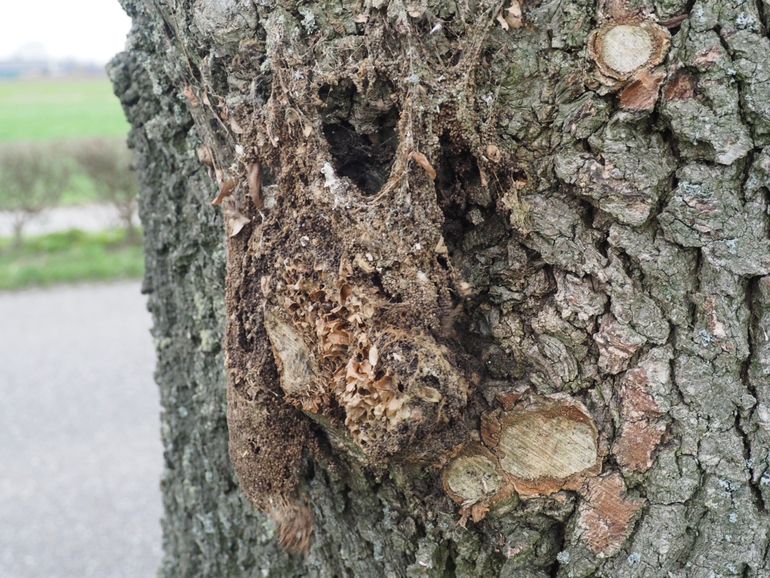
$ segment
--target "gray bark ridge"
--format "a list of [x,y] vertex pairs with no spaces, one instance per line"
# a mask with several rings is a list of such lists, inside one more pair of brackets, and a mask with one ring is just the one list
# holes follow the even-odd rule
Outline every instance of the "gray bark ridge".
[[[174,5],[125,0],[134,22],[129,51],[112,62],[111,74],[130,120],[143,174],[142,215],[146,230],[150,305],[155,317],[167,466],[164,575],[768,577],[768,503],[770,488],[770,245],[768,215],[770,160],[770,44],[765,1],[604,1],[323,3],[181,2]],[[226,356],[230,450],[242,490],[267,518],[241,500],[225,450],[224,352]],[[275,547],[275,539],[304,555],[290,556]],[[207,205],[216,196],[225,219]]]

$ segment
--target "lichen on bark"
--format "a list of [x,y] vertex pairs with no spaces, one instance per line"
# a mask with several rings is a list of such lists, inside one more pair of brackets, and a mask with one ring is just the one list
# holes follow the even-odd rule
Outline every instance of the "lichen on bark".
[[[165,575],[213,575],[584,576],[766,576],[768,569],[770,253],[768,210],[770,143],[768,7],[765,1],[587,0],[458,3],[435,0],[416,2],[317,3],[192,0],[175,3],[125,0],[135,22],[129,51],[112,63],[112,75],[132,124],[144,182],[142,209],[148,248],[148,281],[158,340],[166,451]],[[227,368],[230,451],[241,489],[275,524],[241,502],[224,454],[223,361]],[[288,557],[271,544],[275,536],[305,557]],[[206,202],[219,196],[226,224]]]

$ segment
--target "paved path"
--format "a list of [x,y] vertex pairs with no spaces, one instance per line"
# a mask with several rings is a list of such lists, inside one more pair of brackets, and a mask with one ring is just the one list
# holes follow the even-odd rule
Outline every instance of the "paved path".
[[[24,234],[28,236],[45,234],[72,229],[94,232],[121,226],[116,211],[112,206],[94,204],[77,206],[52,208],[42,212],[34,217],[25,225]],[[10,237],[13,233],[13,214],[8,212],[0,212],[0,237]]]
[[0,577],[5,578],[140,578],[154,576],[160,559],[160,528],[161,502],[159,486],[163,454],[159,438],[159,397],[152,378],[154,355],[149,331],[150,319],[137,282],[63,288],[0,294]]

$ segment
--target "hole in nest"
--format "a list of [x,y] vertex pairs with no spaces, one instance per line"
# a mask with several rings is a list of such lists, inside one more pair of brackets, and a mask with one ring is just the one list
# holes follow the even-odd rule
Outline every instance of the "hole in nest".
[[336,173],[352,180],[366,196],[373,195],[379,191],[387,180],[393,164],[398,144],[397,127],[399,112],[392,104],[389,96],[392,91],[386,82],[368,87],[365,95],[361,95],[350,81],[344,81],[335,86],[325,86],[320,89],[319,96],[324,103],[324,109],[322,113],[324,134],[329,144]]
[[385,286],[383,282],[381,274],[378,272],[374,272],[370,277],[372,284],[376,287],[380,294],[386,298],[390,304],[403,303],[403,297],[398,293],[391,293]]
[[468,148],[462,144],[453,142],[447,134],[441,140],[441,159],[436,181],[437,200],[445,218],[443,233],[445,241],[451,254],[462,239],[467,227],[465,220],[469,198],[473,196],[473,191],[481,191],[482,187],[479,167],[476,160]]
[[330,145],[336,171],[339,175],[348,177],[367,195],[373,195],[381,189],[388,177],[394,160],[396,147],[395,126],[398,115],[391,114],[379,131],[371,134],[359,134],[348,121],[333,125],[324,125],[324,133]]
[[383,284],[381,274],[376,271],[371,274],[371,280],[374,286],[385,296],[386,292]]
[[441,389],[441,382],[436,376],[432,375],[427,375],[422,378],[423,385],[439,390]]

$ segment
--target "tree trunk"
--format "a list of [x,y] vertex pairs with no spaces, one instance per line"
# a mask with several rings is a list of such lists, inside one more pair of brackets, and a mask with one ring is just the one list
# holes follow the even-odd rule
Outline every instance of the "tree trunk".
[[132,198],[131,200],[118,203],[116,203],[116,208],[119,215],[119,218],[126,232],[126,241],[130,244],[135,244],[139,239],[139,232],[134,222],[136,211],[136,201]]
[[163,576],[360,576],[653,577],[767,576],[770,485],[770,195],[770,44],[767,0],[543,0],[302,3],[240,0],[122,1],[134,20],[128,49],[109,68],[130,122],[142,180],[141,209],[147,253],[146,289],[155,321],[166,455]]
[[14,216],[12,225],[13,237],[13,248],[19,249],[23,243],[24,235],[23,237],[24,228],[29,217],[24,213],[18,212]]

